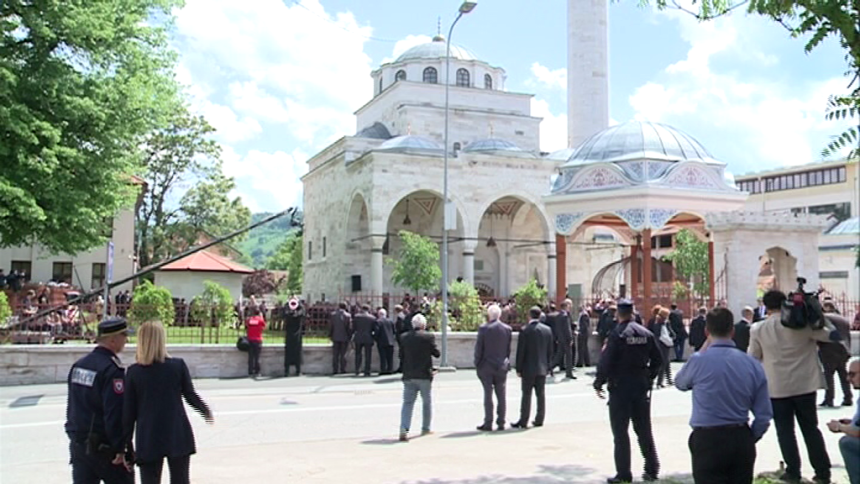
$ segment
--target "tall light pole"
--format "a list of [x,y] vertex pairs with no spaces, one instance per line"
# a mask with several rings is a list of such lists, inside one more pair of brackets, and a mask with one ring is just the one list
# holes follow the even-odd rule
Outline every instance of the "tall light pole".
[[[448,308],[448,230],[449,223],[448,173],[449,131],[449,91],[450,69],[450,55],[451,39],[454,27],[463,15],[471,12],[476,6],[478,2],[464,1],[461,5],[457,16],[450,27],[446,41],[445,74],[444,137],[443,188],[443,222],[442,245],[442,279],[441,288],[443,305],[442,320],[441,367],[448,367],[447,354]],[[456,224],[456,217],[454,223]]]

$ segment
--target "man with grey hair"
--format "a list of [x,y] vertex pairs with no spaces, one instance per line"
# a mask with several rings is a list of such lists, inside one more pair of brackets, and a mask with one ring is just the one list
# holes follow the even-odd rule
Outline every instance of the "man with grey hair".
[[401,341],[403,352],[402,370],[404,387],[399,440],[403,442],[407,442],[415,402],[420,392],[422,401],[422,422],[421,435],[431,434],[430,427],[432,415],[431,386],[434,373],[432,358],[441,356],[436,344],[434,336],[425,332],[427,323],[424,315],[417,313],[412,317],[412,330],[402,336]]
[[502,310],[497,304],[492,304],[487,308],[488,322],[480,326],[477,333],[477,339],[474,354],[474,364],[479,379],[483,387],[484,399],[484,419],[482,424],[476,428],[481,431],[491,431],[493,418],[493,394],[495,393],[497,401],[497,411],[496,422],[498,430],[504,430],[506,414],[506,384],[507,374],[510,368],[510,350],[512,338],[512,332],[511,327],[500,320]]
[[377,312],[377,325],[374,334],[376,339],[378,352],[380,359],[380,375],[391,375],[393,366],[393,356],[395,340],[395,326],[393,321],[387,317],[387,311],[383,308],[379,308]]

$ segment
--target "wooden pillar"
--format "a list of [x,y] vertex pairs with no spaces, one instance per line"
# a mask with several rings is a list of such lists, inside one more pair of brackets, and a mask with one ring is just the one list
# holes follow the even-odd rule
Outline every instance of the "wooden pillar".
[[709,275],[708,273],[709,281],[709,289],[710,307],[716,307],[717,304],[716,299],[716,283],[715,268],[714,249],[714,245],[713,241],[708,241],[708,253]]
[[636,237],[634,244],[631,248],[631,265],[630,284],[628,298],[633,301],[638,295],[638,286],[640,269],[639,268],[639,237]]
[[643,244],[643,265],[642,270],[644,291],[643,289],[643,301],[642,308],[640,309],[643,320],[647,320],[650,316],[650,312],[652,301],[652,279],[651,238],[651,229],[646,229],[642,232]]
[[556,293],[555,297],[558,304],[565,299],[567,293],[566,270],[566,236],[557,233],[555,242],[556,248]]

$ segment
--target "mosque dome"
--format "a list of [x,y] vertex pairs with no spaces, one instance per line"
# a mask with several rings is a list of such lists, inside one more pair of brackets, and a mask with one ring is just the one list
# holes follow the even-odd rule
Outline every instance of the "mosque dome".
[[578,165],[598,162],[609,163],[642,159],[673,162],[684,161],[696,161],[705,162],[714,161],[713,157],[696,139],[677,129],[660,123],[636,121],[632,121],[604,129],[584,141],[569,158],[567,166]]
[[524,151],[512,142],[498,138],[488,138],[471,142],[462,150],[467,153],[480,152],[497,152],[501,151],[516,152],[522,152]]
[[[444,37],[436,35],[431,42],[417,45],[407,50],[396,59],[395,63],[399,63],[411,60],[426,59],[437,59],[446,57],[446,41]],[[474,60],[478,60],[474,53],[460,46],[451,44],[450,50],[451,58],[468,61]]]
[[413,135],[404,135],[391,138],[380,145],[376,150],[383,151],[422,151],[426,152],[431,151],[438,152],[442,152],[443,148],[439,143],[429,138]]
[[393,138],[386,126],[379,122],[376,122],[369,126],[368,126],[356,133],[356,137],[376,139],[387,140]]
[[554,151],[545,156],[544,159],[556,161],[567,161],[573,155],[576,150],[575,148],[565,148],[560,150]]

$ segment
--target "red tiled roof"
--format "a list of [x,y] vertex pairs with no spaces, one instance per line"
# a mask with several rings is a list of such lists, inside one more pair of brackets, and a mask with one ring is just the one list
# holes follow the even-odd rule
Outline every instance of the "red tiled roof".
[[229,272],[247,274],[254,272],[253,270],[245,266],[232,261],[216,254],[202,250],[166,265],[159,269],[162,271],[185,271],[208,272]]

